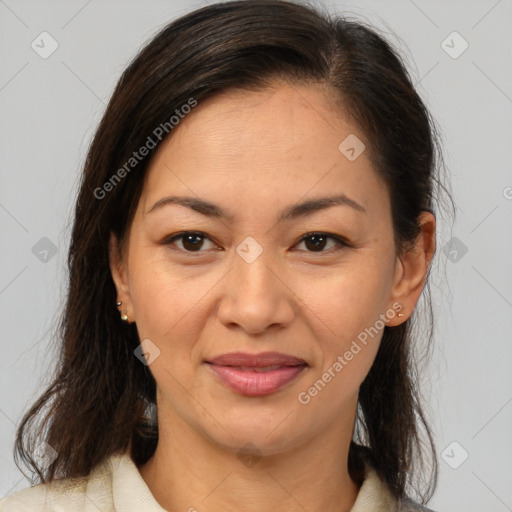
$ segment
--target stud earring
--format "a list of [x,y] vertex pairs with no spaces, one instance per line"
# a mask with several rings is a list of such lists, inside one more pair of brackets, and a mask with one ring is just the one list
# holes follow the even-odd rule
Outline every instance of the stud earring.
[[[401,317],[400,318],[405,316],[403,312],[397,312],[397,317]],[[400,307],[400,310],[403,309],[403,305],[399,303]]]
[[[125,322],[128,322],[129,320],[126,310],[121,310],[120,312],[121,316],[121,320]],[[119,307],[122,305],[122,301],[117,301],[116,304],[117,307]]]

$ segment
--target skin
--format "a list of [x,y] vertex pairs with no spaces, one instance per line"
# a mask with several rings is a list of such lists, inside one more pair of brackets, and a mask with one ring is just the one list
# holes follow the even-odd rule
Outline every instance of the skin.
[[[230,91],[200,103],[178,126],[153,157],[129,235],[121,246],[113,234],[110,243],[111,270],[119,298],[131,321],[135,321],[141,340],[148,339],[161,351],[149,367],[157,383],[159,442],[154,456],[138,469],[157,501],[168,510],[233,511],[262,512],[279,510],[319,512],[350,511],[360,489],[347,472],[348,450],[354,428],[359,388],[375,359],[383,329],[305,406],[298,401],[298,393],[308,390],[366,328],[398,302],[405,316],[386,319],[391,327],[409,318],[423,289],[435,245],[435,218],[426,211],[420,216],[421,233],[414,245],[401,255],[395,251],[389,193],[370,163],[367,150],[351,162],[338,149],[340,142],[353,133],[369,147],[364,134],[330,101],[326,88],[318,84],[294,86],[277,83],[261,92]],[[245,397],[225,387],[202,361],[233,351],[251,352],[276,351],[303,358],[310,366],[283,389],[263,397]],[[365,208],[365,213],[346,205],[335,205],[289,221],[278,221],[278,214],[285,208],[303,201],[342,193]],[[169,195],[190,196],[210,201],[228,211],[230,218],[211,218],[182,205],[168,204],[149,212],[156,202]],[[262,253],[249,264],[235,250],[250,235],[262,247]],[[169,236],[185,231],[201,231],[207,235],[195,252],[182,238],[169,242]],[[340,246],[331,238],[318,247],[303,235],[320,231],[344,238],[351,247]],[[244,464],[237,452],[251,442],[252,463]]]

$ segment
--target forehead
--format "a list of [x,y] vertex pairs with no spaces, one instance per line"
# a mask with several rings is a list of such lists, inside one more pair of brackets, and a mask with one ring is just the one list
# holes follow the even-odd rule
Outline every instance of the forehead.
[[[252,201],[258,197],[266,202],[286,196],[292,201],[311,194],[330,192],[335,188],[344,193],[350,190],[359,197],[358,202],[369,203],[371,194],[379,187],[382,193],[382,183],[372,167],[365,150],[352,162],[340,150],[340,144],[350,136],[367,146],[364,134],[346,116],[330,90],[320,85],[301,85],[277,84],[259,91],[229,90],[199,103],[162,144],[150,163],[143,194],[145,211],[165,193],[171,193],[223,198],[239,204],[246,198]],[[359,182],[359,192],[353,189]]]
[[[190,116],[184,120],[176,133],[169,139],[168,144],[199,154],[209,151],[215,152],[220,159],[227,160],[234,155],[249,157],[257,153],[261,157],[267,155],[275,161],[282,160],[284,152],[296,160],[329,147],[329,154],[338,156],[338,141],[341,131],[353,131],[353,127],[348,125],[340,109],[335,107],[333,93],[320,84],[296,86],[285,84],[276,84],[271,87],[256,91],[232,89],[223,92],[199,104]],[[309,144],[304,145],[304,137],[309,138]],[[259,152],[265,150],[263,155]]]

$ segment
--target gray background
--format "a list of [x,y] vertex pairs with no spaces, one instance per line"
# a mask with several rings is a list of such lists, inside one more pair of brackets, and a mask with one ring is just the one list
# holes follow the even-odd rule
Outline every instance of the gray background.
[[[446,164],[451,176],[453,193],[458,209],[453,231],[441,217],[433,285],[437,326],[434,353],[425,375],[425,396],[437,443],[441,469],[439,487],[429,506],[440,511],[512,510],[512,375],[509,368],[512,361],[512,174],[511,170],[512,112],[512,0],[452,1],[368,0],[350,4],[341,2],[317,2],[362,18],[382,29],[405,56],[419,91],[443,132]],[[0,199],[0,312],[3,337],[0,382],[0,497],[29,485],[14,465],[12,451],[16,424],[48,379],[47,373],[55,356],[51,343],[53,325],[64,298],[66,252],[70,228],[70,215],[78,174],[89,142],[115,84],[125,66],[146,40],[168,21],[206,3],[178,1],[54,1],[0,0],[0,162],[1,176]],[[40,34],[46,31],[58,42],[58,49],[45,60],[30,46],[33,41],[42,46]],[[51,48],[49,38],[44,41],[45,52]]]

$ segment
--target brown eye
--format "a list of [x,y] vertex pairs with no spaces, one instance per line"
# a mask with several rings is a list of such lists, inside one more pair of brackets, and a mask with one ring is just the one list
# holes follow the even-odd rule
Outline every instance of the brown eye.
[[200,250],[204,243],[204,240],[202,236],[194,234],[188,234],[182,236],[182,243],[183,247],[187,250],[194,251]]
[[[308,252],[327,252],[325,248],[329,249],[333,248],[349,247],[349,245],[340,238],[326,233],[311,233],[306,235],[302,238],[300,243],[304,243]],[[335,243],[327,247],[329,239]]]
[[[183,232],[166,239],[164,243],[166,244],[172,244],[176,246],[180,249],[187,252],[205,252],[203,250],[206,240],[213,244],[207,235],[197,232]],[[181,248],[179,244],[175,243],[176,241],[181,242]]]

